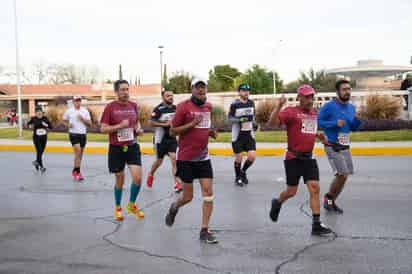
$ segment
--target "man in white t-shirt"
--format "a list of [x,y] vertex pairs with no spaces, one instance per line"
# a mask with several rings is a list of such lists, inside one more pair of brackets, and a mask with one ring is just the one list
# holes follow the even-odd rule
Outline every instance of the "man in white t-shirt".
[[72,173],[73,178],[77,181],[81,181],[84,179],[80,171],[81,162],[83,154],[87,139],[86,135],[87,133],[87,127],[91,126],[91,119],[89,111],[85,108],[81,106],[81,96],[73,96],[73,107],[69,108],[64,114],[63,119],[68,124],[69,132],[69,138],[74,150],[74,167]]

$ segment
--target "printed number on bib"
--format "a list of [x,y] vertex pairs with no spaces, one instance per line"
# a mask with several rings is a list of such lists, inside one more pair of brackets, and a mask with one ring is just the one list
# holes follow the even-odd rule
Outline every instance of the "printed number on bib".
[[36,130],[36,135],[41,136],[48,134],[47,133],[46,129],[41,128]]
[[125,129],[118,130],[117,133],[117,138],[119,142],[125,142],[134,140],[134,129],[132,128],[123,128]]
[[307,134],[316,134],[317,130],[317,120],[313,119],[302,119],[302,125],[301,132]]
[[253,123],[251,122],[245,122],[241,124],[241,131],[251,131],[253,127]]
[[211,126],[211,113],[209,112],[195,112],[194,115],[201,115],[202,117],[202,121],[194,128],[205,128],[209,129]]
[[339,133],[338,138],[338,142],[339,144],[347,146],[350,145],[350,138],[348,133]]

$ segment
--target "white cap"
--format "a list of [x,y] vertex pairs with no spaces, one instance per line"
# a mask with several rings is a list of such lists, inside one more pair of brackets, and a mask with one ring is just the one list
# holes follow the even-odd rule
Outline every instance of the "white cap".
[[82,99],[81,96],[73,96],[73,101],[80,100]]
[[206,80],[202,78],[196,78],[198,77],[194,78],[193,78],[191,82],[191,87],[195,86],[196,84],[201,82],[205,84],[206,86],[208,85],[207,80]]

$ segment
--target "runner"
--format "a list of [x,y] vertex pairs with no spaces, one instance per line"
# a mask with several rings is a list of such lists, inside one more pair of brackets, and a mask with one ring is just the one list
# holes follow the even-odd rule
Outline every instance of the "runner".
[[[235,173],[235,184],[242,187],[244,184],[248,184],[248,179],[246,173],[247,169],[254,163],[256,156],[256,144],[253,131],[253,126],[255,119],[255,102],[249,99],[250,91],[250,86],[247,84],[241,84],[238,88],[240,98],[235,100],[231,105],[228,117],[229,120],[232,124],[232,146],[235,157],[234,165]],[[242,161],[243,159],[242,152],[247,152],[247,158],[242,167]]]
[[337,97],[329,102],[323,105],[320,111],[318,119],[319,127],[324,130],[328,138],[328,142],[325,146],[325,150],[330,164],[333,170],[335,177],[330,186],[329,192],[324,197],[324,208],[329,211],[342,214],[343,210],[337,206],[335,201],[343,189],[349,175],[354,173],[353,163],[350,151],[350,131],[355,131],[359,129],[361,125],[361,121],[356,116],[356,110],[354,105],[350,102],[351,92],[351,86],[349,81],[345,80],[339,80],[336,84]]
[[313,106],[315,90],[310,85],[302,85],[297,89],[298,94],[299,106],[293,107],[288,107],[281,111],[282,106],[286,103],[286,98],[282,97],[272,114],[269,123],[273,126],[281,124],[287,125],[288,146],[284,163],[285,167],[286,175],[287,190],[280,193],[279,197],[272,200],[270,214],[272,221],[277,222],[280,210],[284,202],[295,195],[298,189],[300,178],[303,177],[304,182],[307,186],[310,196],[310,206],[313,214],[312,235],[323,235],[331,233],[331,230],[323,225],[320,220],[319,173],[317,162],[313,157],[313,153],[316,137],[324,141],[325,139],[324,135],[317,133],[317,114]]
[[171,205],[165,220],[167,226],[172,226],[179,209],[191,201],[193,197],[193,179],[199,179],[203,198],[202,222],[199,239],[203,242],[213,244],[218,242],[214,235],[208,229],[210,217],[212,213],[214,196],[212,187],[213,171],[208,152],[208,137],[216,138],[217,134],[216,130],[211,129],[211,117],[212,105],[206,101],[207,87],[207,81],[195,78],[191,81],[192,94],[191,98],[179,104],[172,122],[171,133],[173,135],[179,136],[177,156],[177,175],[183,183],[183,194],[174,202]]
[[117,80],[114,84],[114,89],[118,100],[109,103],[105,108],[101,120],[101,133],[109,133],[109,143],[108,162],[109,172],[115,174],[115,185],[114,190],[115,208],[114,217],[116,221],[123,221],[123,216],[121,204],[122,194],[125,177],[124,168],[127,163],[133,181],[130,188],[130,197],[127,209],[129,213],[134,215],[137,219],[144,218],[144,212],[137,207],[136,200],[141,188],[141,177],[142,173],[141,166],[141,158],[140,147],[136,140],[136,135],[142,135],[143,132],[138,121],[138,108],[137,104],[129,100],[129,83],[125,80]]
[[[176,154],[177,144],[176,137],[172,137],[169,132],[170,128],[171,122],[176,111],[176,107],[173,103],[173,91],[162,91],[162,96],[163,102],[154,108],[150,122],[150,125],[155,128],[154,135],[154,143],[157,159],[153,164],[147,178],[147,185],[150,189],[153,185],[155,171],[161,166],[164,156],[168,155],[171,161],[172,167],[173,177],[176,173]],[[175,177],[175,182],[174,191],[179,193],[182,189],[181,183]]]
[[36,151],[36,160],[32,162],[33,165],[37,171],[41,170],[41,173],[45,173],[46,169],[43,164],[42,157],[47,144],[47,134],[48,130],[52,128],[52,126],[50,122],[43,112],[42,108],[39,106],[35,108],[36,116],[31,117],[27,124],[31,128],[33,129],[33,141]]
[[71,143],[73,147],[74,155],[74,167],[72,171],[72,175],[73,179],[77,181],[81,181],[84,179],[81,173],[81,163],[85,146],[87,141],[87,127],[91,127],[91,119],[89,111],[85,108],[81,106],[81,96],[74,96],[72,101],[74,106],[70,108],[64,113],[63,120],[67,123],[69,130],[69,138]]

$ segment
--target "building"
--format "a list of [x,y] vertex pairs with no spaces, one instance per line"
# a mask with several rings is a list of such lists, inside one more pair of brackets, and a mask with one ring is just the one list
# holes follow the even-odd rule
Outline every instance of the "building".
[[[71,84],[51,85],[48,84],[44,85],[21,85],[22,112],[24,117],[26,117],[34,115],[36,105],[41,105],[46,106],[60,98],[61,100],[68,99],[74,95],[78,95],[91,102],[96,101],[104,101],[113,99],[115,95],[113,91],[113,85],[109,84],[101,85]],[[17,92],[16,85],[0,84],[0,115],[11,109],[17,107]],[[160,94],[160,84],[146,84],[144,85],[131,85],[130,90],[131,96],[135,97],[144,96],[155,96]]]
[[403,74],[407,73],[412,71],[412,66],[392,66],[384,65],[382,60],[375,60],[370,59],[366,60],[362,60],[358,61],[357,66],[349,67],[336,68],[327,70],[326,73],[329,74],[350,79],[356,81],[356,90],[383,90],[394,89],[399,90],[401,81],[399,80]]

